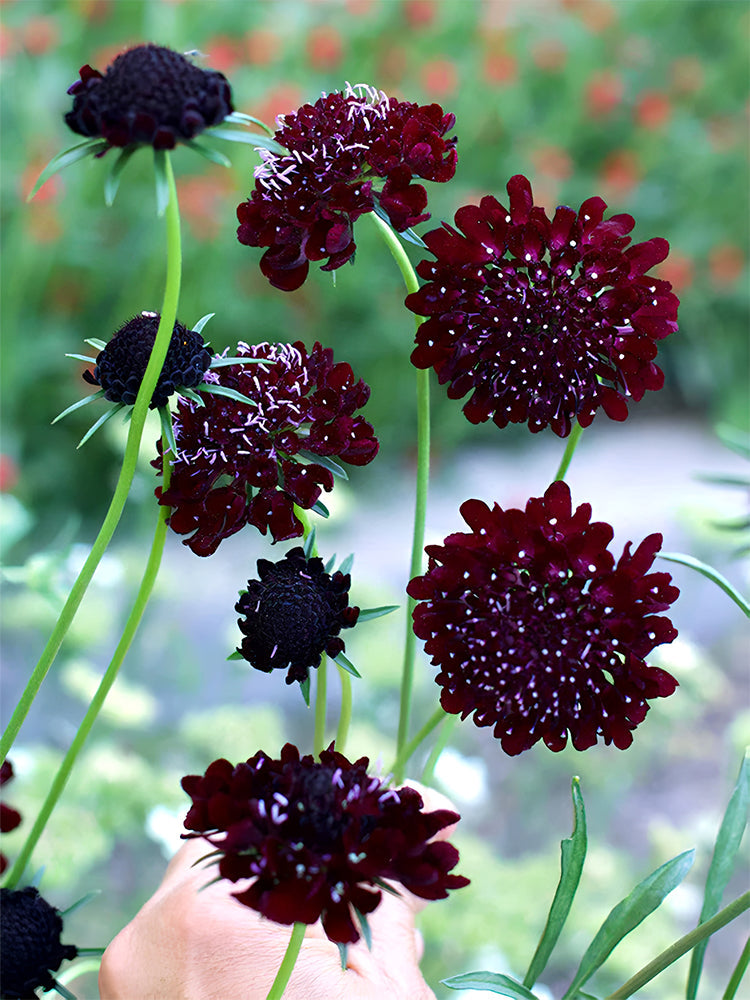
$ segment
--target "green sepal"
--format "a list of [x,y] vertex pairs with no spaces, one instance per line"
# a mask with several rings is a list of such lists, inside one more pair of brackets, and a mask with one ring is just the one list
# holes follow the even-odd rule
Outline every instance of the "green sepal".
[[460,990],[466,989],[483,990],[517,1000],[538,1000],[538,998],[523,985],[507,975],[485,971],[467,973],[442,980],[442,984],[451,989]]
[[205,326],[215,315],[215,313],[209,313],[202,316],[192,328],[193,332],[201,334]]
[[342,970],[345,970],[347,967],[348,945],[345,943],[341,943],[337,942],[337,945],[339,952]]
[[219,384],[203,383],[200,391],[221,396],[255,407],[258,404],[253,400],[237,391],[225,386],[217,385]]
[[109,410],[104,413],[89,429],[75,448],[79,449],[89,440],[98,429],[112,417],[124,408],[125,404],[120,402],[116,404]]
[[54,424],[72,412],[103,396],[105,392],[105,389],[101,389],[96,392],[72,404],[55,417],[50,424]]
[[201,407],[205,406],[205,402],[199,393],[192,388],[185,387],[183,386],[176,389],[178,395],[185,398]]
[[[217,849],[207,853],[203,855],[191,864],[191,868],[194,868],[206,861],[210,859],[218,856],[224,853],[223,851]],[[193,837],[188,839],[194,839]]]
[[156,150],[155,148],[154,153],[155,183],[157,216],[161,217],[164,215],[169,201],[170,191],[166,168],[166,151],[162,149]]
[[210,367],[215,368],[232,365],[274,363],[266,358],[242,357],[220,357],[213,360]]
[[27,197],[27,202],[31,200],[46,181],[66,167],[90,155],[95,155],[109,148],[109,143],[105,140],[93,138],[67,148],[54,156],[41,172],[33,188]]
[[262,128],[269,136],[273,136],[274,132],[269,126],[259,119],[241,112],[235,111],[225,117],[224,122],[228,122],[234,124],[246,125],[253,124]]
[[211,129],[210,133],[205,133],[205,135],[230,141],[238,142],[250,145],[256,148],[261,147],[269,150],[277,155],[288,156],[290,155],[289,151],[274,139],[268,136],[246,133],[239,130],[227,129],[217,127]]
[[190,140],[184,143],[186,146],[210,161],[218,165],[225,167],[230,167],[231,163],[230,159],[218,150],[216,150],[195,140]]
[[397,898],[401,898],[402,894],[398,890],[381,878],[375,877],[372,882],[380,889]]
[[[712,858],[707,876],[702,907],[699,919],[699,926],[712,917],[719,911],[723,894],[734,869],[736,857],[747,823],[750,794],[750,748],[747,748],[740,769],[739,774],[719,829]],[[695,1000],[701,974],[704,956],[708,943],[706,938],[692,950],[685,1000]]]
[[662,559],[680,564],[695,570],[713,582],[731,598],[748,618],[750,618],[750,604],[724,576],[711,566],[691,556],[678,553],[668,553],[660,552],[656,555]]
[[96,364],[96,359],[86,356],[80,354],[70,353],[66,353],[64,357],[70,358],[92,364]]
[[367,609],[361,609],[357,620],[357,624],[384,616],[393,612],[399,609],[400,605],[392,605],[388,606],[383,606]]
[[335,663],[344,670],[355,677],[361,679],[361,674],[359,673],[354,665],[342,651],[336,656],[332,658],[334,663]]
[[103,955],[106,949],[105,947],[89,947],[87,948],[78,948],[76,957],[83,956],[96,956],[98,957]]
[[316,540],[316,528],[313,526],[307,535],[304,541],[303,551],[306,559],[310,559],[312,557],[315,550]]
[[336,555],[335,553],[326,563],[324,567],[325,572],[330,574],[333,569],[335,565],[336,559]]
[[84,342],[92,346],[98,350],[101,351],[105,349],[107,345],[104,341],[96,338],[86,338]]
[[167,444],[168,448],[176,459],[178,454],[172,421],[172,416],[168,405],[165,404],[157,408],[159,415],[163,437]]
[[40,885],[46,870],[46,866],[42,866],[35,871],[33,875],[28,884],[38,889]]
[[327,518],[330,516],[328,508],[323,504],[321,500],[317,500],[314,505],[310,509],[316,513],[323,518]]
[[104,194],[105,204],[109,207],[111,207],[115,199],[119,186],[123,170],[138,147],[135,144],[122,149],[118,157],[113,163],[109,173],[106,178],[104,184]]
[[310,678],[309,674],[304,680],[299,682],[300,691],[307,707],[310,708]]
[[523,981],[524,987],[532,987],[545,968],[567,918],[580,881],[587,850],[587,836],[585,810],[578,777],[573,777],[571,788],[574,814],[574,824],[572,836],[561,841],[561,874],[542,935]]
[[239,650],[235,650],[235,651],[228,655],[226,658],[227,661],[231,661],[244,660],[245,658]]
[[583,957],[571,984],[561,1000],[571,1000],[585,983],[603,964],[620,941],[657,908],[668,894],[681,883],[693,862],[695,850],[691,849],[665,863],[640,882],[629,895],[614,907],[603,923]]
[[345,469],[327,456],[321,456],[305,450],[299,450],[296,455],[307,461],[321,466],[329,471],[334,475],[346,480],[349,478]]
[[211,886],[223,880],[223,876],[217,876],[210,880],[198,888],[197,892],[202,892]]
[[65,985],[57,980],[53,980],[54,984],[54,990],[65,1000],[77,1000],[76,995],[71,992]]
[[353,906],[353,909],[357,919],[362,935],[367,947],[371,951],[372,949],[372,935],[368,920],[366,915],[360,912],[357,908]]
[[65,909],[59,911],[61,917],[67,917],[77,910],[86,905],[99,895],[100,895],[101,890],[92,890],[83,896]]
[[[428,249],[423,240],[415,233],[413,229],[409,228],[404,231],[399,232],[394,229],[395,233],[406,242],[417,246],[422,249]],[[386,225],[393,229],[392,223],[388,215],[380,205],[375,195],[373,211]]]

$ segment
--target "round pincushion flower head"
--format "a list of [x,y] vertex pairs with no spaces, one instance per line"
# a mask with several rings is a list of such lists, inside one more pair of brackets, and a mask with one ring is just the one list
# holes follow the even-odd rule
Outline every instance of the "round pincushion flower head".
[[0,994],[9,1000],[33,1000],[39,987],[48,992],[57,986],[52,974],[58,970],[63,961],[75,958],[79,951],[74,945],[62,945],[60,938],[63,931],[63,922],[59,911],[44,900],[36,888],[30,886],[19,890],[0,889],[0,935],[3,947],[0,951]]
[[453,399],[471,394],[462,411],[473,424],[491,419],[501,428],[510,423],[526,423],[533,433],[549,427],[560,437],[568,436],[575,421],[586,427],[601,407],[610,419],[623,420],[628,416],[627,399],[640,400],[646,391],[661,389],[664,375],[655,362],[658,341],[676,331],[678,302],[669,282],[648,275],[648,270],[666,258],[670,245],[659,237],[629,247],[634,218],[623,213],[604,220],[605,202],[596,196],[585,201],[578,212],[561,205],[550,220],[543,208],[534,205],[530,182],[519,174],[508,181],[509,209],[490,196],[456,211],[455,228],[446,224],[424,236],[424,243],[437,259],[421,261],[416,271],[428,283],[407,297],[406,306],[426,319],[419,328],[411,361],[419,369],[433,368]]
[[288,668],[286,684],[306,681],[310,670],[319,667],[323,653],[333,658],[344,652],[345,644],[339,635],[341,629],[354,627],[359,615],[359,607],[349,607],[350,574],[338,571],[329,576],[320,557],[308,557],[302,547],[295,547],[276,563],[260,558],[257,565],[259,579],[249,580],[247,589],[240,597],[235,608],[240,614],[239,627],[244,636],[238,651],[254,668],[266,672]]
[[455,122],[454,114],[446,114],[438,104],[422,106],[393,99],[367,85],[347,86],[345,91],[325,94],[314,104],[306,104],[295,112],[279,117],[275,139],[279,149],[259,149],[263,163],[255,169],[255,187],[249,199],[238,206],[238,239],[244,245],[267,248],[260,262],[261,271],[275,287],[288,291],[300,287],[307,277],[310,262],[321,261],[324,272],[334,270],[353,258],[356,249],[352,225],[363,214],[377,210],[399,233],[428,218],[426,191],[422,185],[413,183],[414,176],[441,183],[454,177],[457,158],[455,138],[444,138]]
[[410,582],[406,591],[419,602],[413,612],[414,630],[440,670],[437,676],[443,710],[465,718],[472,713],[477,726],[492,726],[505,752],[515,756],[541,740],[554,752],[564,749],[569,733],[574,748],[584,750],[601,738],[623,750],[633,742],[632,732],[648,713],[650,699],[672,695],[678,682],[664,670],[647,665],[644,658],[659,644],[671,642],[678,634],[668,618],[660,616],[680,594],[668,573],[649,573],[663,537],[651,534],[631,554],[629,542],[617,563],[608,549],[614,530],[605,522],[591,522],[591,505],[583,503],[573,512],[568,485],[557,480],[541,498],[530,498],[524,510],[491,508],[479,500],[466,500],[460,510],[471,531],[449,535],[442,545],[427,545],[428,571]]
[[254,880],[247,889],[233,893],[239,902],[282,924],[321,922],[328,939],[343,945],[358,941],[361,928],[366,933],[366,916],[379,905],[384,879],[397,883],[424,900],[444,899],[450,890],[469,884],[466,878],[450,873],[458,861],[458,851],[448,842],[431,840],[437,832],[458,821],[459,816],[446,808],[424,813],[422,796],[413,788],[387,788],[380,779],[368,774],[368,757],[352,762],[331,748],[321,752],[319,762],[287,743],[276,760],[261,751],[235,767],[224,758],[213,762],[204,774],[184,777],[181,785],[193,802],[184,822],[190,837],[204,836],[218,853],[218,876],[234,882],[249,878]]
[[[332,490],[334,474],[347,478],[340,462],[363,467],[377,455],[378,445],[371,425],[355,412],[368,401],[370,389],[362,380],[356,380],[349,364],[333,362],[333,352],[316,342],[309,354],[302,343],[249,345],[241,341],[234,359],[216,357],[205,376],[198,401],[180,400],[174,422],[176,448],[169,489],[156,491],[160,503],[173,507],[168,524],[175,532],[190,536],[184,541],[197,555],[211,555],[223,539],[251,523],[277,541],[301,536],[305,530],[293,506],[327,515],[320,493]],[[160,470],[160,458],[151,463]]]

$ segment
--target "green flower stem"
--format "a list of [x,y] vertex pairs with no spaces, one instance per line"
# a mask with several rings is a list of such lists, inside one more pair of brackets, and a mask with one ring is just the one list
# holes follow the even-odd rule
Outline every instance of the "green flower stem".
[[420,744],[446,717],[447,713],[439,707],[407,745],[398,754],[390,770],[394,777],[394,783],[400,785],[403,781],[406,764]]
[[697,945],[750,908],[750,890],[736,899],[710,919],[706,921],[679,939],[644,967],[613,993],[608,996],[605,1000],[624,1000],[634,994],[670,965]]
[[[12,889],[20,879],[56,804],[66,785],[81,750],[113,684],[141,621],[158,575],[167,532],[167,519],[172,509],[166,506],[159,506],[156,528],[151,549],[138,592],[118,645],[85,714],[77,732],[59,768],[32,828],[8,875],[5,886]],[[168,488],[171,469],[168,457],[167,443],[163,437],[163,472],[164,488]]]
[[427,760],[420,779],[423,784],[428,785],[432,784],[434,779],[434,770],[441,755],[445,749],[458,722],[459,716],[451,714],[446,717],[439,736]]
[[[422,573],[427,499],[429,481],[430,433],[429,370],[417,369],[417,473],[413,537],[409,580]],[[399,767],[394,772],[395,779],[399,784],[403,779],[403,766],[408,756],[403,759],[410,727],[416,638],[412,628],[412,613],[417,602],[410,597],[407,602],[406,632],[400,696],[400,708],[397,743],[397,760]],[[401,272],[408,293],[416,292],[419,287],[417,276],[401,243],[389,226],[374,213],[369,213],[368,217],[372,219],[389,249]],[[417,330],[423,321],[423,317],[416,317]]]
[[5,759],[59,650],[88,587],[120,520],[136,470],[141,440],[149,405],[167,353],[176,316],[180,288],[182,262],[179,209],[171,160],[166,156],[166,172],[169,185],[169,200],[166,211],[167,254],[165,290],[162,311],[154,346],[133,408],[122,465],[112,500],[99,533],[66,601],[51,635],[16,707],[0,742],[0,761]]
[[734,1000],[740,984],[750,963],[750,938],[748,938],[737,964],[733,971],[722,998],[722,1000]]
[[289,943],[280,967],[265,1000],[281,1000],[296,962],[304,937],[306,925],[300,922],[296,922],[293,927]]
[[326,715],[327,703],[327,656],[323,653],[319,667],[315,670],[316,678],[315,710],[313,744],[314,756],[319,757],[321,751],[325,746]]
[[555,481],[564,479],[572,459],[574,453],[584,429],[577,420],[573,424],[571,431],[568,437],[564,453],[555,477]]
[[338,666],[338,671],[341,684],[341,705],[339,719],[337,728],[335,748],[338,752],[344,752],[352,715],[352,685],[351,676],[347,671]]

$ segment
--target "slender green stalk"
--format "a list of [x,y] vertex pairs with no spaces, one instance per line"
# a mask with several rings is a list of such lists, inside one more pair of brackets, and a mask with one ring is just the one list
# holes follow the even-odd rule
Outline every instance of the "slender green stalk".
[[750,963],[750,938],[748,938],[742,952],[739,960],[733,971],[722,998],[722,1000],[734,1000],[740,984]]
[[341,684],[341,704],[336,736],[336,742],[335,746],[336,750],[342,753],[345,752],[345,747],[352,715],[352,687],[351,676],[347,671],[338,666],[338,671]]
[[750,890],[739,897],[712,917],[679,939],[644,967],[613,993],[608,996],[605,1000],[624,1000],[634,994],[670,965],[697,945],[750,908]]
[[5,759],[60,648],[88,587],[120,520],[135,473],[142,435],[150,401],[165,359],[175,321],[180,288],[182,263],[179,210],[171,160],[166,156],[166,172],[169,185],[169,200],[166,213],[167,251],[165,291],[161,316],[153,348],[133,409],[121,470],[110,505],[99,533],[75,582],[40,658],[33,671],[0,741],[0,761]]
[[313,745],[314,756],[319,757],[321,751],[325,746],[326,717],[327,701],[327,657],[324,653],[321,659],[320,666],[315,670],[316,678],[315,711]]
[[296,922],[293,927],[289,943],[280,967],[265,1000],[281,1000],[298,957],[305,932],[305,923]]
[[555,476],[555,481],[564,479],[581,436],[583,432],[583,428],[578,421],[575,421],[568,437],[565,450],[559,467]]
[[[157,524],[151,549],[138,592],[118,645],[86,712],[77,732],[57,772],[38,815],[12,868],[5,884],[8,888],[14,887],[20,879],[56,804],[66,785],[77,759],[113,684],[141,621],[159,571],[167,530],[167,519],[171,511],[170,507],[160,506],[158,510]],[[164,488],[168,486],[170,469],[167,444],[163,437],[163,464]]]
[[434,713],[405,747],[398,754],[390,769],[394,777],[394,784],[402,784],[406,764],[420,744],[443,720],[447,715],[441,706]]
[[432,784],[434,777],[435,768],[440,757],[447,745],[459,719],[457,715],[450,714],[445,717],[439,737],[431,751],[421,775],[421,782],[426,785]]
[[[429,370],[417,370],[417,471],[414,525],[410,569],[410,579],[421,574],[422,569],[428,487],[429,483],[430,429]],[[397,761],[400,762],[407,742],[410,727],[416,640],[412,627],[412,613],[417,602],[410,597],[407,601],[407,615],[400,697],[400,710],[397,743]],[[417,291],[419,287],[418,279],[402,245],[389,226],[374,213],[369,213],[368,217],[372,219],[400,269],[408,294]],[[395,779],[400,783],[403,779],[402,763],[394,773]],[[416,317],[417,330],[423,321],[423,317]]]

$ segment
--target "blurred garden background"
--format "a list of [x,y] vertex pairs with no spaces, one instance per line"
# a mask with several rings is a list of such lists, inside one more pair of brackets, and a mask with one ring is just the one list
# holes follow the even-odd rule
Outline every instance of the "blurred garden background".
[[[750,7],[721,0],[548,0],[311,0],[179,2],[175,0],[7,0],[1,3],[2,430],[0,472],[3,579],[3,722],[7,721],[107,507],[126,431],[115,418],[79,452],[75,446],[94,418],[92,406],[50,427],[56,414],[88,391],[72,353],[86,353],[85,337],[105,339],[136,312],[161,308],[164,258],[163,224],[155,217],[151,156],[140,152],[129,165],[113,208],[105,208],[102,190],[109,162],[87,160],[60,173],[27,204],[26,197],[45,162],[76,139],[64,126],[69,87],[85,62],[101,70],[125,47],[145,41],[202,53],[203,64],[228,75],[237,109],[267,121],[348,82],[367,82],[401,99],[438,103],[456,114],[459,158],[455,181],[429,189],[430,228],[488,192],[504,200],[506,179],[523,172],[548,210],[596,194],[636,219],[635,241],[663,235],[673,248],[659,271],[681,296],[680,331],[659,348],[666,386],[634,406],[624,426],[599,418],[584,436],[569,476],[574,502],[591,501],[595,518],[614,524],[617,555],[626,541],[662,530],[666,549],[686,551],[719,567],[741,590],[748,586],[747,535],[730,527],[747,515],[747,462],[724,443],[748,432],[748,103]],[[620,946],[590,988],[604,995],[696,922],[713,841],[750,732],[748,637],[738,610],[707,580],[673,566],[682,594],[672,616],[681,638],[658,657],[681,683],[673,698],[655,704],[627,753],[602,747],[553,755],[543,747],[507,759],[488,731],[461,724],[437,774],[465,817],[456,838],[472,886],[424,913],[425,976],[441,998],[439,979],[478,967],[523,975],[541,931],[558,874],[559,840],[571,833],[570,779],[579,773],[588,810],[590,851],[579,898],[543,981],[558,997],[607,911],[649,870],[690,846],[698,847],[695,869],[660,911]],[[30,866],[45,867],[42,888],[60,909],[94,888],[102,894],[72,917],[64,940],[87,946],[105,944],[154,890],[187,805],[178,780],[220,756],[242,760],[261,747],[273,754],[287,738],[308,750],[313,724],[296,689],[225,659],[239,641],[233,602],[270,543],[249,528],[202,561],[171,536],[153,602],[118,683]],[[215,311],[206,333],[216,351],[243,341],[323,341],[373,388],[365,414],[381,439],[381,455],[326,499],[332,517],[319,528],[322,555],[354,553],[353,598],[359,605],[403,604],[411,529],[415,415],[411,317],[404,309],[400,277],[366,217],[356,224],[357,264],[326,275],[314,268],[300,291],[279,293],[259,273],[260,252],[237,243],[235,208],[252,190],[253,149],[228,145],[231,169],[210,164],[183,147],[173,156],[183,217],[184,277],[178,317],[188,325]],[[159,421],[145,435],[141,468],[114,543],[11,754],[17,776],[3,795],[25,818],[3,849],[13,858],[112,652],[131,602],[154,517],[152,459]],[[433,382],[434,475],[428,519],[429,541],[460,528],[458,505],[469,496],[520,507],[550,483],[564,446],[554,435],[471,424]],[[392,761],[403,613],[359,627],[346,641],[363,678],[355,687],[355,724],[347,752]],[[702,1000],[718,997],[742,946],[742,928],[728,928],[709,946]],[[685,960],[639,997],[667,1000],[684,993]],[[415,720],[430,715],[437,692],[427,660],[421,661]],[[79,997],[97,996],[90,975],[70,984]],[[746,860],[733,889],[748,882]]]

